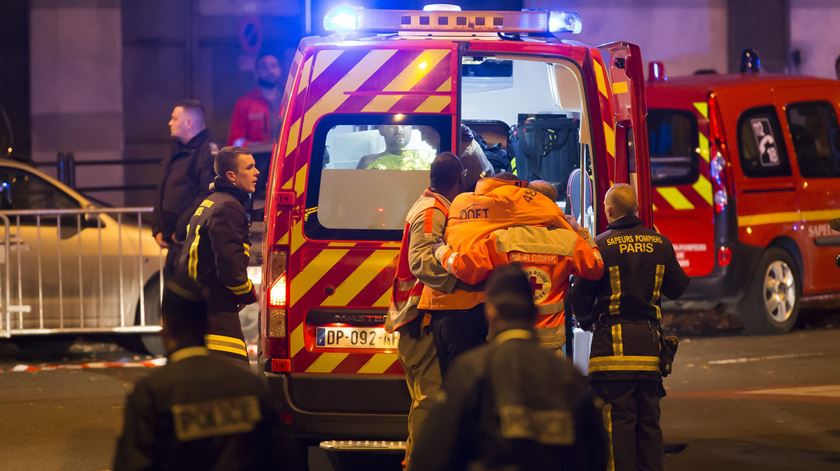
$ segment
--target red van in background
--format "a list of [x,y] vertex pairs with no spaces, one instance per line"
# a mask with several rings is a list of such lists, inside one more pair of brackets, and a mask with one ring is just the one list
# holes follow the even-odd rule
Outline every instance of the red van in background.
[[[700,75],[668,78],[652,73],[646,89],[653,203],[656,227],[672,241],[681,264],[692,281],[685,295],[670,307],[685,308],[705,308],[723,304],[736,313],[749,332],[758,334],[785,333],[795,325],[801,303],[840,295],[840,281],[834,261],[840,237],[829,228],[829,219],[840,217],[840,81],[807,77],[760,74],[756,68],[746,68],[754,72],[726,75]],[[651,72],[661,69],[661,64],[651,64]]]

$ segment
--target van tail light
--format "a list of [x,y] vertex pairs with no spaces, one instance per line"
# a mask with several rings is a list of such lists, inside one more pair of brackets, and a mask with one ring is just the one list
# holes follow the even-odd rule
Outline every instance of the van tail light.
[[715,213],[720,214],[728,207],[731,191],[730,165],[722,121],[715,94],[710,94],[708,101],[710,157],[710,173]]
[[287,321],[288,307],[287,303],[289,290],[287,274],[287,260],[288,256],[286,250],[271,250],[267,265],[267,275],[265,279],[267,283],[266,304],[266,317],[264,337],[266,341],[264,346],[268,355],[273,359],[280,357],[288,357],[288,336]]
[[721,267],[726,267],[731,263],[732,259],[732,252],[730,247],[726,246],[721,246],[718,250],[718,265]]

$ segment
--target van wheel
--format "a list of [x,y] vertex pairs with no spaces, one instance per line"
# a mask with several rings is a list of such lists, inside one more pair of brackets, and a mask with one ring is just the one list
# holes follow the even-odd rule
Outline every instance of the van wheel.
[[749,333],[761,335],[768,334],[781,334],[790,331],[795,324],[798,316],[802,290],[800,277],[793,259],[787,252],[777,247],[769,247],[760,259],[757,270],[748,290],[738,306],[738,316]]

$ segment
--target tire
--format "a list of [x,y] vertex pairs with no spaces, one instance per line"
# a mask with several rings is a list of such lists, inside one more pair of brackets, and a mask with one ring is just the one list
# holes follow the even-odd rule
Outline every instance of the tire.
[[[154,356],[164,356],[166,353],[160,333],[140,333],[124,339],[123,346],[128,349],[140,353],[147,353]],[[160,277],[156,275],[146,283],[143,294],[144,298],[145,318],[146,325],[160,325],[161,320],[160,311]],[[140,305],[138,301],[135,316],[135,325],[141,325],[141,318]]]
[[801,278],[795,261],[789,253],[778,247],[770,247],[762,255],[748,290],[738,305],[737,314],[749,334],[758,335],[769,335],[782,334],[790,331],[797,321],[802,293]]

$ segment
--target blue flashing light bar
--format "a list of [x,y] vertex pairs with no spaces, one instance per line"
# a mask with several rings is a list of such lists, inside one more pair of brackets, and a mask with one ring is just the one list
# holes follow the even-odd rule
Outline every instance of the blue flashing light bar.
[[428,5],[423,11],[413,10],[389,10],[365,9],[361,7],[342,4],[330,10],[324,18],[324,30],[339,33],[349,33],[357,31],[381,33],[408,32],[430,33],[439,32],[500,33],[550,34],[569,33],[578,34],[582,29],[582,21],[577,13],[541,10],[507,11],[462,11],[455,5],[442,4]]

